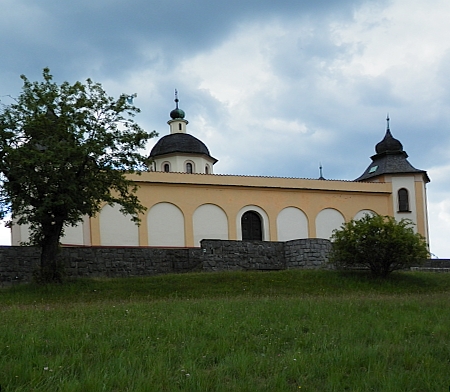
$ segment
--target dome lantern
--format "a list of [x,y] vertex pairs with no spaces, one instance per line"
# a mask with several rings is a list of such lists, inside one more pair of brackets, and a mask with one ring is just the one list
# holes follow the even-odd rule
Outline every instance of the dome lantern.
[[170,127],[170,134],[162,137],[151,150],[149,158],[152,163],[151,170],[160,171],[179,172],[203,174],[213,174],[213,166],[218,160],[211,156],[209,150],[203,142],[186,132],[186,126],[189,122],[184,119],[185,113],[178,107],[178,93],[175,89],[175,98],[176,108],[170,112],[171,119],[167,122]]
[[183,118],[185,117],[185,112],[179,108],[178,103],[179,102],[177,89],[175,89],[175,98],[176,108],[171,111],[170,114],[171,120],[167,121],[170,126],[170,130],[171,134],[178,133],[186,133],[186,126],[189,122]]

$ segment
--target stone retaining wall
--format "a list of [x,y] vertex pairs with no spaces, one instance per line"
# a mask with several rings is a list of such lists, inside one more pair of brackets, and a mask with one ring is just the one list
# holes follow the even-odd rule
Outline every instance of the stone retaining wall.
[[297,269],[302,268],[307,269],[328,268],[332,268],[327,264],[331,248],[331,241],[324,239],[299,239],[285,242],[285,249],[284,253],[286,262],[287,269]]
[[450,268],[450,259],[428,259],[430,260],[426,260],[421,267],[421,268],[425,269],[426,268],[441,268],[446,269]]
[[32,281],[33,272],[39,265],[40,249],[33,247],[0,246],[0,287],[16,283]]
[[284,254],[284,242],[243,241],[207,240],[202,240],[201,245],[204,252],[203,261],[203,270],[208,271],[239,270],[277,270],[286,269],[286,264]]
[[[194,271],[257,270],[312,269],[330,267],[327,263],[331,245],[330,241],[323,239],[299,239],[285,242],[206,240],[201,241],[201,248],[112,247],[66,247],[61,250],[60,259],[65,266],[65,272],[68,277],[114,277],[145,276],[168,273],[181,273]],[[33,247],[22,247],[0,246],[0,287],[22,282],[32,281],[33,271],[39,267],[40,249]],[[419,270],[450,271],[450,260],[434,259],[427,261]]]
[[[199,248],[160,248],[138,247],[66,247],[61,249],[59,259],[64,264],[66,276],[70,278],[81,277],[113,277],[144,276],[168,273],[179,273],[188,272],[202,267],[202,259],[203,251]],[[32,280],[33,272],[38,268],[40,261],[40,249],[36,247],[18,247],[0,246],[0,287],[18,282],[28,282]]]
[[[192,271],[259,270],[279,270],[293,268],[320,268],[325,265],[330,247],[330,241],[321,239],[304,239],[285,242],[244,241],[206,240],[201,241],[201,248],[163,248],[141,247],[70,247],[62,248],[60,255],[60,261],[64,264],[66,276],[70,278],[81,277],[111,277],[144,276],[168,273],[180,273]],[[16,283],[32,281],[33,271],[39,267],[40,250],[35,247],[17,247],[1,246],[0,251],[0,286],[10,285]]]

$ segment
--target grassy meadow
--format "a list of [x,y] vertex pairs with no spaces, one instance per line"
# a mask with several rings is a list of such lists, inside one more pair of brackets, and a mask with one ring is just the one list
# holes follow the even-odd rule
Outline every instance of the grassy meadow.
[[448,391],[450,384],[450,274],[411,272],[396,273],[386,280],[375,280],[362,273],[341,273],[334,271],[282,271],[272,272],[203,273],[136,278],[79,280],[62,285],[43,286],[23,285],[0,290],[0,383],[2,392],[23,391],[249,391]]

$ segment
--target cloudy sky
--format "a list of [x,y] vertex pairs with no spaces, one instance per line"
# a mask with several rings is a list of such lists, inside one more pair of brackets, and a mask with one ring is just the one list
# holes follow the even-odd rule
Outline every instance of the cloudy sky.
[[[135,103],[142,111],[137,120],[147,131],[156,130],[162,136],[168,133],[168,114],[174,107],[174,88],[179,90],[180,105],[189,121],[188,132],[202,140],[219,161],[215,166],[216,173],[318,178],[320,162],[325,178],[351,180],[361,175],[371,161],[375,146],[384,136],[387,112],[391,119],[391,131],[402,143],[412,165],[428,172],[432,182],[428,185],[431,251],[441,258],[450,258],[450,133],[450,3],[446,0],[276,0],[230,0],[223,2],[212,0],[81,0],[74,2],[50,0],[0,0],[0,99],[3,104],[11,103],[9,96],[17,96],[22,88],[21,73],[31,80],[40,80],[43,68],[49,66],[57,82],[91,79],[101,83],[110,95],[138,93]],[[2,242],[8,244],[8,232],[2,229]]]

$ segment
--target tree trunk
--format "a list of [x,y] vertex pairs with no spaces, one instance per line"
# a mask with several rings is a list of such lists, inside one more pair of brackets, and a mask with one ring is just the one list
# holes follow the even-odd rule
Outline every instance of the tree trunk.
[[59,251],[59,242],[63,226],[63,221],[58,221],[53,224],[48,224],[42,225],[43,237],[41,244],[41,260],[40,258],[41,266],[39,280],[42,283],[51,283],[56,282],[61,283],[63,276],[62,266],[58,262],[57,258]]

